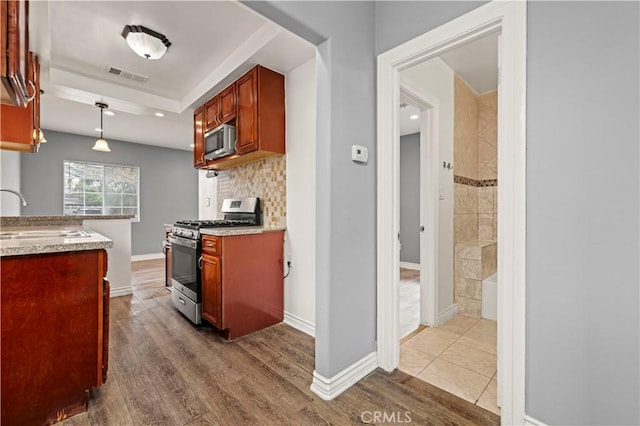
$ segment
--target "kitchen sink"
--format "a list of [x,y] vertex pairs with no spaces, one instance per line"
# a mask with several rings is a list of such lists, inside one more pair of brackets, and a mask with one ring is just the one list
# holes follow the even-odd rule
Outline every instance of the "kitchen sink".
[[17,239],[28,239],[51,238],[70,238],[89,237],[90,234],[81,230],[33,230],[31,231],[10,231],[0,232],[0,240]]

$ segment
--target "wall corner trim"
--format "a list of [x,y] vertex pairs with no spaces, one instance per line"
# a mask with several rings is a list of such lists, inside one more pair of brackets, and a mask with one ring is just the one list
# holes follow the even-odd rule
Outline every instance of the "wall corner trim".
[[284,318],[283,322],[288,325],[306,334],[315,338],[315,325],[309,321],[304,319],[289,312],[285,311],[284,314]]
[[332,400],[378,367],[377,356],[377,352],[372,352],[332,377],[326,378],[319,374],[314,369],[313,376],[313,381],[310,390],[325,400]]
[[442,310],[438,315],[437,324],[440,325],[444,323],[458,314],[459,310],[458,305],[454,303],[448,307]]
[[165,257],[164,253],[151,253],[149,254],[133,255],[131,256],[131,260],[132,262],[148,260],[162,259]]
[[110,294],[110,298],[118,297],[123,296],[130,295],[133,293],[132,288],[132,286],[126,286],[128,287],[112,288],[111,287]]
[[406,262],[400,261],[399,265],[400,265],[401,268],[404,268],[414,270],[420,270],[420,264],[418,263]]
[[529,416],[525,415],[525,426],[547,426],[546,424],[540,421]]

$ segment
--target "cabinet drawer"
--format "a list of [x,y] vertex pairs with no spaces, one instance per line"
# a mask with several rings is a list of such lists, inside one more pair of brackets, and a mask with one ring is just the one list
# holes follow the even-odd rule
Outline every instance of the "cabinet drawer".
[[202,251],[210,254],[220,256],[221,254],[221,238],[215,236],[203,235],[202,246]]

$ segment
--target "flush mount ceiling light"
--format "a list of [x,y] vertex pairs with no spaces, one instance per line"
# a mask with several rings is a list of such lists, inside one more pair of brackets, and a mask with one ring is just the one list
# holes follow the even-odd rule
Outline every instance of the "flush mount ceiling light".
[[164,113],[160,112],[156,112],[155,115],[155,116],[159,117],[163,117],[165,116]]
[[131,49],[138,55],[144,58],[156,60],[161,58],[166,52],[171,43],[164,35],[155,31],[139,25],[126,25],[123,30],[122,35]]
[[97,140],[92,148],[94,150],[104,152],[109,152],[111,151],[106,140],[104,139],[103,134],[103,128],[104,130],[103,121],[103,117],[104,109],[109,107],[106,103],[96,102],[95,105],[96,107],[100,108],[101,123],[100,128],[100,138]]
[[411,120],[415,120],[419,118],[419,115],[415,114],[414,114],[409,117]]

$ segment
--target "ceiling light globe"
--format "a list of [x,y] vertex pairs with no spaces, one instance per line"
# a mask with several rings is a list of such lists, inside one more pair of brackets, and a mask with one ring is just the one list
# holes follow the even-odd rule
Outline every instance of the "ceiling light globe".
[[103,152],[111,152],[111,151],[106,140],[101,138],[97,140],[92,148],[93,150]]

